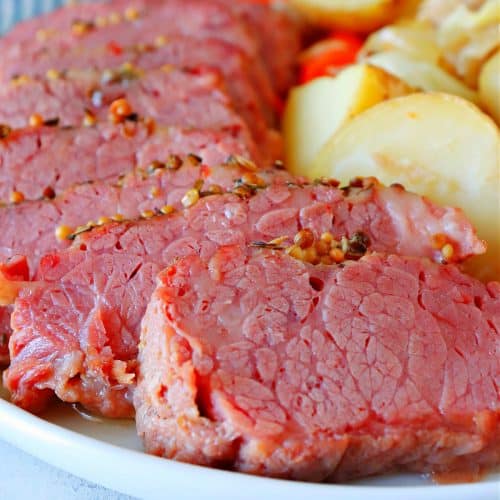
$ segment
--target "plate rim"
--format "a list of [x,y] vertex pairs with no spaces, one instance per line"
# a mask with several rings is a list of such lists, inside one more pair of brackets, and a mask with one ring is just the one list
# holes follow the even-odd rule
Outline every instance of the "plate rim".
[[[455,500],[465,498],[500,498],[500,479],[468,484],[395,486],[310,483],[268,478],[188,464],[165,459],[103,441],[45,420],[26,411],[5,400],[0,400],[0,437],[14,446],[43,461],[77,476],[119,492],[141,498],[164,498],[165,487],[177,487],[176,492],[185,492],[190,499],[194,493],[199,493],[201,488],[208,487],[204,498],[228,498],[234,497],[234,486],[238,487],[238,498],[257,498],[259,491],[266,494],[283,495],[288,499],[301,498],[313,494],[317,500],[331,498],[334,493],[346,500],[358,498],[369,493],[380,499],[421,499],[431,493],[433,499],[449,500],[452,495]],[[133,481],[126,466],[122,472],[115,465],[133,464],[145,476],[157,477],[155,482],[146,484],[142,481]],[[98,455],[104,459],[98,463],[90,459]],[[185,498],[181,495],[175,498]]]

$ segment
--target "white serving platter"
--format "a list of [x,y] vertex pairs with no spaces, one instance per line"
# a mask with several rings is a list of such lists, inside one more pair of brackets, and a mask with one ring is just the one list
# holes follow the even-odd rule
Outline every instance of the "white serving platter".
[[390,500],[500,500],[500,473],[491,474],[478,483],[451,485],[436,485],[426,478],[416,475],[396,475],[373,478],[346,485],[318,484],[277,480],[189,465],[148,455],[143,452],[132,421],[88,420],[70,406],[57,405],[41,417],[35,416],[16,407],[5,399],[0,399],[0,438],[50,464],[78,476],[111,489],[136,497],[149,499],[164,498],[175,500],[189,499],[246,500],[302,500],[306,499],[323,500],[351,500],[355,499]]

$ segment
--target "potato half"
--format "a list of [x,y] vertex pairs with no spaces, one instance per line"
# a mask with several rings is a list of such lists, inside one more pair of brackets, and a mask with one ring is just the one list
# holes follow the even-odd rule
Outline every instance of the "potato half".
[[478,93],[472,90],[459,80],[441,68],[436,64],[411,56],[407,53],[397,50],[392,50],[372,55],[364,60],[368,63],[381,68],[394,75],[405,82],[409,85],[425,91],[433,91],[450,93],[464,98],[476,104],[479,103],[479,98]]
[[462,208],[476,227],[479,235],[489,244],[486,255],[472,259],[471,269],[479,278],[500,280],[500,142],[498,126],[475,106],[458,97],[439,93],[426,93],[397,98],[379,104],[362,113],[347,123],[328,141],[315,160],[312,172],[312,177],[327,176],[334,177],[345,183],[354,176],[376,176],[385,184],[400,183],[409,189],[426,196],[441,204]]
[[479,92],[482,104],[490,113],[494,117],[498,124],[500,124],[500,50],[486,62],[482,67],[479,79]]
[[412,89],[398,79],[378,68],[363,63],[349,67],[335,77],[323,77],[294,88],[291,92],[285,110],[283,120],[283,129],[285,141],[285,157],[288,168],[296,175],[307,175],[311,163],[321,148],[335,131],[349,119],[370,107],[386,99],[411,93]]
[[335,28],[346,29],[358,32],[369,32],[392,21],[397,18],[407,2],[404,0],[289,0],[289,4],[294,7],[308,20],[313,23],[328,28]]

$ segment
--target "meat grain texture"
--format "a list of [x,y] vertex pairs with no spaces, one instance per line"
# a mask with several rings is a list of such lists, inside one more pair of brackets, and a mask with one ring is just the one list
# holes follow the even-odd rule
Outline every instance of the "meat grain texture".
[[195,255],[181,259],[162,272],[143,322],[139,357],[140,377],[135,397],[137,426],[148,452],[193,463],[228,467],[250,473],[306,480],[342,480],[394,470],[424,471],[477,470],[498,464],[500,457],[500,334],[500,283],[485,285],[461,273],[455,266],[441,266],[422,259],[374,254],[341,266],[314,266],[296,260],[280,251],[252,250],[237,245],[220,247],[210,258]]
[[12,191],[21,192],[26,200],[35,200],[44,197],[44,193],[48,188],[57,194],[74,185],[101,179],[116,181],[118,175],[129,172],[138,166],[146,168],[152,162],[160,159],[164,161],[171,155],[185,156],[193,153],[201,157],[208,167],[224,163],[231,154],[249,158],[251,153],[242,140],[220,130],[204,130],[190,129],[174,126],[151,131],[145,123],[128,122],[117,125],[106,123],[91,127],[73,128],[39,127],[14,130],[6,139],[0,140],[0,202],[8,202]]
[[[159,125],[226,130],[230,134],[248,145],[255,160],[263,163],[269,163],[281,156],[281,142],[277,132],[268,128],[255,97],[240,83],[245,80],[241,76],[233,83],[231,74],[226,75],[208,67],[207,63],[192,70],[175,67],[165,62],[164,51],[159,54],[149,50],[150,57],[146,62],[146,69],[127,64],[102,71],[74,70],[58,73],[49,78],[29,78],[23,82],[15,80],[0,87],[0,122],[15,128],[28,127],[33,116],[38,115],[45,120],[58,119],[58,125],[78,127],[109,121],[111,104],[118,99],[125,99],[130,108],[130,115],[153,120]],[[155,59],[158,63],[158,67],[151,67]],[[231,88],[231,94],[225,91]]]
[[[437,207],[424,199],[395,187],[385,188],[368,179],[367,186],[345,190],[323,185],[303,186],[273,185],[247,198],[232,194],[216,195],[203,198],[191,208],[168,216],[106,226],[79,236],[69,249],[45,254],[34,276],[35,286],[22,291],[16,302],[11,321],[14,332],[10,342],[11,365],[3,377],[15,403],[34,412],[44,408],[53,392],[64,401],[80,403],[107,416],[117,417],[131,414],[130,393],[135,384],[134,374],[141,320],[155,285],[155,276],[174,259],[193,253],[209,256],[217,245],[249,244],[255,241],[267,241],[284,236],[292,240],[301,227],[309,227],[317,236],[328,230],[338,238],[362,231],[369,237],[371,250],[440,258],[433,244],[433,234],[446,234],[450,241],[456,242],[458,260],[484,249],[460,211]],[[397,205],[401,208],[396,219],[392,211]],[[423,217],[414,219],[418,212]]]
[[[253,2],[226,0],[116,0],[71,6],[21,24],[0,40],[0,124],[0,163],[0,293],[23,284],[13,307],[0,310],[0,362],[6,358],[2,345],[12,323],[11,364],[3,378],[15,404],[34,412],[42,411],[54,396],[109,417],[136,417],[138,431],[148,452],[182,461],[283,478],[337,481],[394,470],[425,471],[476,470],[500,464],[500,283],[483,284],[461,273],[457,264],[486,250],[461,210],[439,207],[399,186],[384,187],[374,179],[357,179],[344,189],[325,179],[311,185],[269,165],[281,155],[281,139],[276,129],[283,98],[293,81],[302,30],[287,14]],[[325,232],[339,241],[362,235],[364,257],[326,266],[296,259],[289,246],[303,229],[318,241]],[[71,241],[62,239],[56,228],[70,229],[105,216]],[[118,118],[109,112],[114,101],[124,98],[131,113]],[[118,214],[127,221],[109,223],[106,218]]]
[[[286,91],[293,82],[295,59],[300,49],[300,31],[291,19],[285,14],[254,3],[245,4],[226,0],[173,0],[166,2],[162,0],[116,0],[111,3],[84,4],[62,9],[21,24],[4,37],[0,44],[3,56],[0,65],[0,78],[6,80],[49,63],[56,64],[60,61],[64,66],[55,69],[68,69],[82,52],[108,47],[118,57],[122,46],[154,44],[158,37],[173,38],[178,35],[190,37],[199,41],[200,45],[207,40],[214,39],[229,43],[240,49],[254,61],[264,60],[266,69],[276,90],[280,92]],[[108,18],[114,16],[113,22],[100,25],[94,21],[99,17]],[[128,8],[138,13],[132,20],[125,15]],[[180,18],[184,22],[172,22]]]

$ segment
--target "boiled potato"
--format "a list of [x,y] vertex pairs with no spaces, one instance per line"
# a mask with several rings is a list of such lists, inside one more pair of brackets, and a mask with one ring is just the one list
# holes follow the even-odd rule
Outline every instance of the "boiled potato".
[[313,177],[328,176],[336,178],[345,183],[355,176],[377,176],[384,184],[401,183],[408,189],[429,197],[439,204],[460,207],[464,210],[477,229],[479,236],[489,244],[486,255],[471,259],[471,269],[479,278],[500,280],[500,142],[498,126],[475,106],[458,97],[439,93],[421,93],[393,99],[379,104],[358,115],[343,126],[326,144],[316,159],[311,173]]
[[283,128],[285,140],[285,155],[288,168],[297,175],[306,175],[311,162],[329,137],[344,123],[350,118],[373,105],[388,98],[407,94],[412,90],[404,83],[380,69],[364,64],[350,66],[335,77],[322,77],[295,88],[291,91],[285,110],[283,121]]
[[457,95],[477,104],[479,102],[479,98],[476,92],[472,90],[459,80],[448,73],[437,65],[418,58],[397,50],[393,50],[375,54],[365,59],[368,63],[381,68],[401,79],[411,86],[426,91],[433,91],[444,92]]
[[346,29],[358,32],[368,32],[390,22],[398,17],[400,12],[408,1],[402,0],[289,0],[289,4],[297,9],[306,19],[315,24],[328,28],[335,28]]
[[437,39],[445,60],[468,85],[476,87],[480,69],[484,62],[500,45],[500,34],[499,30],[500,18],[500,4],[498,0],[487,0],[477,9],[469,8],[464,4],[460,5],[447,16],[438,27],[437,34]]
[[479,79],[479,92],[482,104],[496,120],[499,125],[500,123],[500,51],[493,55],[482,68]]
[[428,20],[432,22],[436,25],[440,25],[446,18],[458,8],[462,6],[465,6],[473,10],[480,8],[484,4],[486,0],[423,0],[420,5],[417,13],[419,19]]
[[414,57],[433,63],[438,63],[441,53],[436,40],[436,31],[431,23],[422,21],[410,20],[387,26],[375,32],[369,36],[364,45],[361,54],[361,58],[381,52],[392,50],[398,50]]

